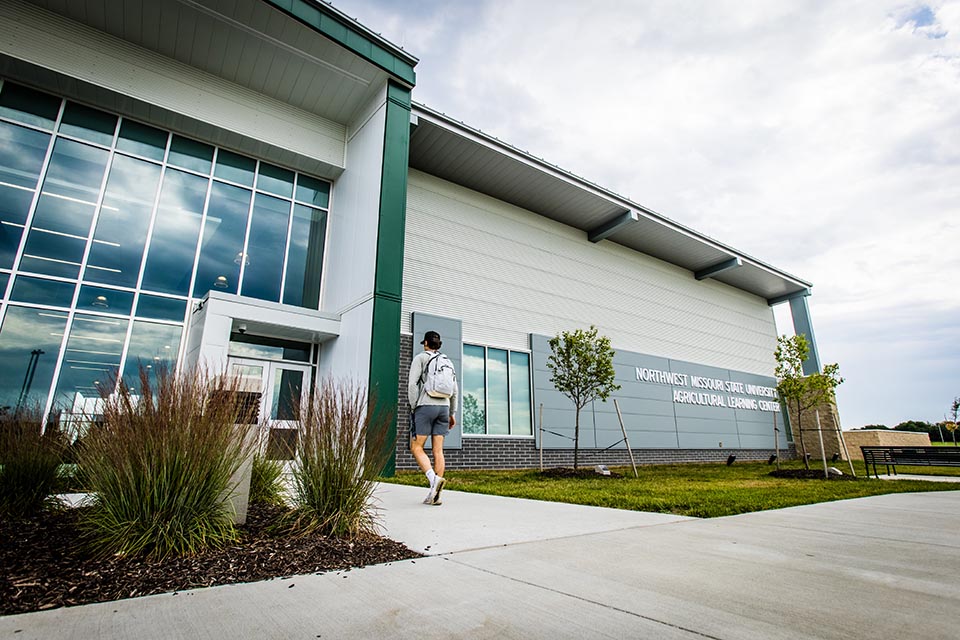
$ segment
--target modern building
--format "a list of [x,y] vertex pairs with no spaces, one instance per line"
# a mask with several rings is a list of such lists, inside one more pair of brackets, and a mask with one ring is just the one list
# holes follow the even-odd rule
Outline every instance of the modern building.
[[[382,403],[397,404],[418,335],[431,328],[444,335],[444,351],[456,362],[464,391],[459,425],[447,440],[451,466],[530,466],[542,455],[555,464],[570,459],[572,408],[549,382],[547,338],[561,331],[595,325],[613,341],[620,392],[615,395],[630,444],[643,461],[767,456],[777,444],[774,425],[783,418],[772,391],[776,331],[771,306],[789,301],[797,331],[814,338],[807,300],[810,284],[411,100],[417,59],[329,5],[315,0],[35,0],[0,1],[0,406],[38,405],[61,422],[86,410],[116,372],[135,386],[138,367],[202,365],[239,374],[261,395],[263,420],[289,428],[288,407],[324,375],[366,380]],[[586,410],[580,446],[588,460],[624,460],[623,432],[613,403],[600,403]],[[412,467],[406,444],[406,409],[399,403],[396,466]],[[809,370],[819,367],[815,344]]]

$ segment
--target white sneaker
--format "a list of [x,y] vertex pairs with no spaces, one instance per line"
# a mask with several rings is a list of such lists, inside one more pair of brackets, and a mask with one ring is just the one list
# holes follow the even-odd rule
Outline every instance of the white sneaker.
[[438,481],[431,485],[431,486],[427,496],[423,501],[423,504],[430,505],[434,504],[437,492]]
[[433,496],[432,505],[438,505],[442,504],[441,497],[441,492],[444,486],[446,481],[443,477],[438,476],[435,483],[434,487],[432,488]]

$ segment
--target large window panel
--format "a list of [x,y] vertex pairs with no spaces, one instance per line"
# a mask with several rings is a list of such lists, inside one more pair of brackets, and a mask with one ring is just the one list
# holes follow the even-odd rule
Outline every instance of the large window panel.
[[163,293],[188,295],[208,180],[204,178],[169,168],[164,177],[159,207],[144,273],[142,288]]
[[209,290],[217,290],[229,293],[236,293],[242,260],[244,239],[252,192],[246,189],[215,182],[212,187],[203,234],[203,238],[193,296],[202,298]]
[[108,146],[112,143],[117,121],[117,116],[79,104],[67,102],[61,121],[59,131],[64,134],[76,137],[99,144]]
[[80,289],[76,305],[77,310],[85,310],[118,315],[129,315],[132,309],[134,294],[132,292],[102,287],[84,285]]
[[256,186],[258,190],[266,191],[282,197],[290,198],[293,194],[294,173],[286,169],[263,163],[261,163]]
[[319,301],[326,227],[326,212],[299,205],[294,206],[284,288],[283,303],[316,309],[319,305]]
[[21,270],[77,279],[108,157],[107,151],[68,140],[58,139],[55,145],[27,240],[20,266]]
[[117,154],[113,161],[97,223],[84,276],[85,280],[108,284],[132,287],[136,285],[156,194],[160,180],[160,169],[159,165]]
[[505,350],[489,348],[487,355],[487,433],[491,435],[506,435],[510,434],[509,423],[509,407],[507,354]]
[[166,149],[166,144],[169,134],[158,129],[133,121],[125,119],[121,124],[117,145],[117,149],[159,161],[163,159]]
[[0,329],[0,372],[0,408],[15,409],[18,405],[30,408],[44,405],[50,388],[67,318],[67,313],[12,306],[7,311]]
[[511,435],[532,435],[530,376],[529,363],[529,354],[510,351],[510,391]]
[[183,321],[186,309],[186,301],[184,300],[141,294],[137,305],[136,316],[138,317],[177,321]]
[[124,365],[123,376],[125,382],[135,394],[140,394],[142,387],[142,374],[153,384],[156,380],[157,373],[164,368],[172,372],[175,366],[183,328],[178,325],[168,325],[135,320],[131,334],[130,343]]
[[530,385],[530,356],[526,353],[475,345],[463,345],[463,433],[467,435],[516,436],[532,436],[531,392]]
[[61,102],[60,98],[5,81],[0,94],[0,116],[28,124],[52,130],[59,113]]
[[20,275],[15,280],[11,296],[12,300],[34,304],[65,307],[70,307],[75,289],[75,283]]
[[214,148],[206,144],[200,142],[174,135],[171,142],[168,160],[170,164],[208,175],[211,171]]
[[74,318],[63,359],[54,400],[56,409],[69,411],[74,407],[85,408],[83,401],[98,397],[102,386],[116,379],[129,320],[109,318],[77,314]]
[[308,176],[300,175],[297,179],[296,199],[324,209],[328,208],[330,187],[329,183]]
[[0,122],[0,268],[12,268],[21,239],[50,139],[49,135],[22,127]]
[[255,177],[256,161],[251,158],[220,149],[218,152],[216,166],[214,172],[215,177],[251,187],[253,186]]
[[484,434],[486,429],[486,412],[485,351],[483,347],[471,345],[463,345],[462,380],[462,391],[463,395],[462,406],[463,434]]
[[257,193],[250,229],[242,289],[242,295],[265,300],[279,302],[284,255],[291,202],[262,194]]

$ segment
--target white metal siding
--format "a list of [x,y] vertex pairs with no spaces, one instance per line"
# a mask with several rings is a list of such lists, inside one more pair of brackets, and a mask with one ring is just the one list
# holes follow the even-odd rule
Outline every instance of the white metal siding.
[[220,78],[30,5],[5,0],[2,4],[4,15],[0,23],[0,52],[84,81],[247,136],[319,160],[336,167],[344,167],[346,130],[344,126],[262,95]]
[[776,333],[772,311],[763,299],[714,281],[696,281],[691,272],[610,242],[589,243],[584,232],[412,169],[409,177],[405,243],[402,332],[410,333],[410,313],[416,311],[463,320],[463,341],[517,348],[528,348],[528,333],[549,335],[594,323],[616,348],[763,375],[772,375]]

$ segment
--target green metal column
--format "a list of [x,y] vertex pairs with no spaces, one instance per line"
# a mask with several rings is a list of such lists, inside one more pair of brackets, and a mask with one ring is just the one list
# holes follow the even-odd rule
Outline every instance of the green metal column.
[[[395,410],[398,405],[400,342],[400,326],[406,197],[410,134],[411,91],[391,80],[388,84],[382,171],[373,314],[369,389],[381,407]],[[393,476],[396,466],[396,412],[383,444],[390,450],[389,460],[383,471],[384,475]],[[380,434],[368,434],[368,446],[380,439]]]

